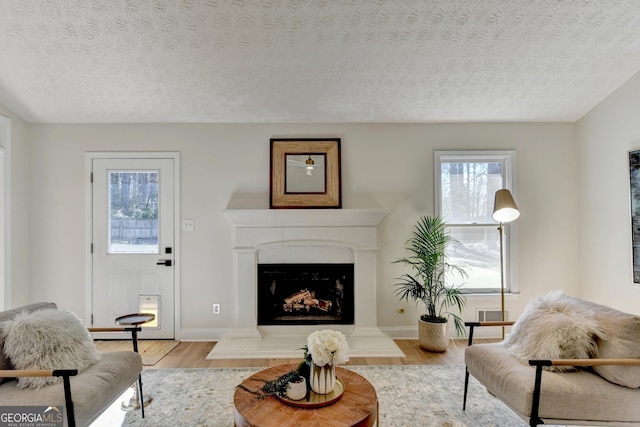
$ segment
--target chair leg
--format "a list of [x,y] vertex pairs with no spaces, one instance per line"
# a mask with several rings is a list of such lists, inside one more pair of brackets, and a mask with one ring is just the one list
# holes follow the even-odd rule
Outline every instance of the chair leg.
[[75,419],[74,408],[71,392],[70,380],[69,376],[65,375],[64,374],[63,379],[65,399],[65,404],[67,412],[67,419],[69,427],[76,427]]
[[534,392],[532,398],[532,405],[530,422],[530,426],[534,427],[540,424],[545,424],[539,417],[540,396],[541,392],[541,385],[543,364],[535,364],[536,370],[534,386]]
[[465,381],[464,386],[463,405],[463,411],[466,410],[467,394],[468,391],[469,375],[468,367],[465,366]]
[[138,395],[141,412],[141,417],[145,419],[144,399],[142,387],[142,382],[141,373],[137,381]]

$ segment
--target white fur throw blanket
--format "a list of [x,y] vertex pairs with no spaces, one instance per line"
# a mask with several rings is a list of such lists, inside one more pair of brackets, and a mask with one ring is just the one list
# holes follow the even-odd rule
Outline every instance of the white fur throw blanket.
[[[14,368],[31,370],[46,369],[76,369],[80,372],[98,361],[99,356],[91,336],[79,318],[74,313],[51,309],[46,309],[28,313],[19,313],[14,319],[3,324],[4,350]],[[18,386],[22,388],[28,387],[37,388],[60,381],[60,377],[24,377],[19,379]]]
[[[604,331],[591,313],[572,304],[571,299],[560,291],[554,291],[545,296],[539,297],[529,302],[524,312],[514,325],[513,329],[504,341],[505,347],[514,355],[526,363],[532,359],[552,359],[585,358],[597,357],[597,340],[605,337]],[[560,371],[572,371],[575,367],[550,367],[549,370]]]

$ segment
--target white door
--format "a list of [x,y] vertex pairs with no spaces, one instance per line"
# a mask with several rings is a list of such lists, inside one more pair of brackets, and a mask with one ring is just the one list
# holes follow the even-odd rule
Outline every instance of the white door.
[[[149,311],[156,314],[156,321],[142,326],[141,338],[174,339],[174,289],[175,285],[174,242],[174,159],[116,158],[93,158],[92,164],[92,326],[97,327],[114,326],[116,318],[124,315]],[[113,334],[97,337],[114,338]]]

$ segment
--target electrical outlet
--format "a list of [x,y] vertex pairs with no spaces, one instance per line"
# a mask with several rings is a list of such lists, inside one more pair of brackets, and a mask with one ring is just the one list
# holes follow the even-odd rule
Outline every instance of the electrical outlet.
[[221,311],[221,305],[217,303],[215,304],[213,304],[213,314],[216,315],[220,315]]
[[195,227],[195,220],[193,219],[183,219],[182,222],[182,230],[186,232],[190,232],[194,231]]

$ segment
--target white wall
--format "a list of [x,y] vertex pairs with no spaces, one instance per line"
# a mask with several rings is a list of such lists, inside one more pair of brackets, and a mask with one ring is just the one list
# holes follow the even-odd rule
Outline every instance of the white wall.
[[584,298],[640,315],[640,285],[633,285],[630,210],[628,151],[640,148],[640,74],[637,74],[577,123],[577,135],[579,143],[579,176],[580,260],[580,291]]
[[[29,131],[32,148],[30,162],[30,247],[31,295],[33,300],[51,300],[82,316],[85,312],[84,219],[84,156],[86,151],[130,150],[181,151],[182,217],[196,220],[195,232],[182,234],[181,336],[217,340],[218,331],[231,327],[234,317],[234,255],[232,251],[232,226],[221,213],[226,208],[268,208],[269,174],[269,139],[273,137],[342,137],[343,208],[383,207],[391,210],[379,230],[380,249],[377,268],[378,302],[378,316],[380,328],[395,336],[415,334],[417,313],[415,305],[398,302],[393,293],[394,278],[402,273],[391,261],[403,254],[402,247],[418,214],[433,214],[433,149],[517,149],[515,198],[523,214],[514,225],[518,238],[517,252],[518,262],[517,279],[522,295],[507,300],[515,317],[530,298],[560,287],[573,294],[578,294],[577,222],[577,166],[575,128],[573,124],[239,124],[235,125],[195,124],[171,125],[156,124],[126,125],[46,125],[30,124]],[[467,319],[475,319],[475,308],[499,308],[498,296],[470,298]],[[212,302],[222,303],[222,316],[212,316]],[[405,314],[398,314],[400,306],[405,308]]]
[[11,120],[10,148],[6,160],[11,163],[6,165],[11,169],[10,184],[11,188],[7,195],[12,198],[9,202],[11,211],[9,217],[11,222],[10,227],[11,241],[9,245],[11,263],[10,268],[11,277],[7,284],[10,288],[10,301],[5,301],[6,307],[13,307],[23,305],[31,300],[30,292],[29,239],[29,217],[30,165],[30,146],[28,142],[28,124],[0,103],[0,115],[7,117]]

